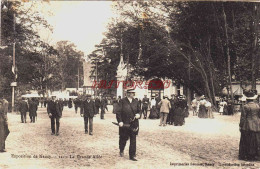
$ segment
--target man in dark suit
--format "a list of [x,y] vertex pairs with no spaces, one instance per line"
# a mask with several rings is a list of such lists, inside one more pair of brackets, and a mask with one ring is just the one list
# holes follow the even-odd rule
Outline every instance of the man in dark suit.
[[58,101],[61,108],[62,113],[63,112],[64,106],[64,102],[62,98],[59,98],[59,101]]
[[[139,123],[138,119],[140,118],[141,110],[140,105],[137,100],[134,99],[134,94],[135,96],[134,90],[129,89],[127,92],[127,97],[122,99],[119,103],[118,108],[116,113],[116,117],[119,125],[119,142],[120,156],[122,157],[124,154],[124,150],[127,140],[130,138],[129,156],[130,160],[137,161],[135,157],[136,155],[136,135],[138,135],[139,127]],[[130,127],[123,127],[125,126],[129,125],[128,126],[130,125]]]
[[[84,100],[83,101],[81,107],[81,116],[84,117],[85,134],[88,134],[88,129],[89,127],[89,135],[93,135],[93,118],[95,114],[96,110],[95,112],[95,103],[90,99],[91,97],[90,95],[86,95],[86,99]],[[88,127],[88,122],[89,122],[89,126]]]
[[158,94],[156,94],[156,98],[155,99],[156,103],[156,107],[158,115],[158,118],[160,118],[160,107],[159,103],[161,100],[161,99]]
[[36,101],[33,97],[29,102],[29,114],[31,121],[31,123],[35,123],[35,117],[37,116],[37,112],[38,106]]
[[95,103],[95,112],[96,110],[95,114],[99,114],[99,109],[101,105],[101,102],[99,97],[97,96],[94,103]]
[[74,101],[75,112],[77,115],[78,109],[79,106],[80,108],[80,102],[79,98],[76,98]]
[[144,115],[144,119],[148,118],[147,117],[147,114],[149,102],[149,98],[147,98],[147,95],[144,95],[144,98],[142,100],[142,112]]
[[107,105],[107,101],[105,97],[103,95],[103,97],[100,104],[101,111],[100,118],[103,119],[104,119],[105,109],[108,111]]
[[55,122],[56,120],[56,136],[60,135],[59,134],[60,120],[61,116],[62,118],[62,113],[61,106],[58,100],[56,100],[56,96],[52,96],[51,100],[48,102],[47,109],[48,114],[51,120],[51,125],[52,135],[54,135],[55,133]]
[[22,123],[26,123],[26,113],[28,112],[29,108],[28,109],[28,104],[25,98],[22,98],[22,100],[19,105],[19,110],[21,114],[21,119]]

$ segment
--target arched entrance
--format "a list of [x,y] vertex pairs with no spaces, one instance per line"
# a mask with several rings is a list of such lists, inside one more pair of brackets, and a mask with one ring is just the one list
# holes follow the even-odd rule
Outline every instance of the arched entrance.
[[156,97],[157,93],[158,95],[161,99],[164,94],[164,84],[161,80],[157,78],[158,79],[154,79],[149,82],[148,89],[148,94],[149,94],[151,98]]

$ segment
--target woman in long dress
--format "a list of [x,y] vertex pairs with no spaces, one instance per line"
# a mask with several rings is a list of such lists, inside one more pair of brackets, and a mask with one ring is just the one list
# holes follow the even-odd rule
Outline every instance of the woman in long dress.
[[226,103],[223,99],[219,104],[219,111],[220,115],[223,115],[224,113],[224,107],[227,105],[227,101]]
[[151,119],[157,119],[158,117],[158,115],[156,107],[156,102],[154,98],[152,98],[151,101],[151,105],[149,117]]
[[205,106],[207,109],[208,118],[212,118],[213,120],[214,116],[212,110],[212,106],[209,100],[207,100],[207,104],[206,102]]
[[201,118],[208,118],[208,115],[206,106],[205,106],[207,102],[204,97],[202,97],[199,103],[199,108],[198,117]]
[[181,126],[185,124],[185,117],[188,117],[188,109],[187,102],[183,96],[179,96],[178,99],[177,103],[176,104],[176,109],[174,111],[174,118],[173,123],[174,121],[174,126]]
[[245,104],[242,108],[240,122],[239,127],[240,125],[241,139],[240,137],[239,152],[239,159],[242,160],[259,160],[260,158],[260,113],[259,115],[260,110],[260,106],[256,103],[253,101],[258,97],[251,91],[247,92],[245,92],[247,99],[247,104]]

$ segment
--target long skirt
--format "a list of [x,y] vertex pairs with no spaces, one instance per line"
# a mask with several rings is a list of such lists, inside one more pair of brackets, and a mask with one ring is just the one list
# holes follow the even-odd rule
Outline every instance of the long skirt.
[[214,118],[213,111],[212,113],[212,108],[210,107],[208,107],[208,117],[210,118]]
[[227,107],[228,115],[233,115],[234,114],[233,111],[232,105],[228,105]]
[[149,118],[152,119],[157,119],[158,117],[157,109],[153,106],[150,110],[150,113]]
[[185,120],[185,114],[183,113],[185,113],[182,108],[179,107],[175,109],[173,118],[173,122],[175,126],[182,126],[184,124]]
[[200,105],[198,115],[199,118],[208,118],[208,115],[206,107],[204,105]]
[[9,131],[7,123],[1,115],[0,113],[0,150],[6,149],[5,148],[5,141],[10,131]]
[[241,130],[241,134],[239,148],[239,159],[242,160],[255,160],[255,158],[260,157],[260,132],[256,132],[250,131]]

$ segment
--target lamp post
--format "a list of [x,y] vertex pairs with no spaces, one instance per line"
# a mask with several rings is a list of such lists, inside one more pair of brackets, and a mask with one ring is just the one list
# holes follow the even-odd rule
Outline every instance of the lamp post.
[[[17,80],[16,69],[15,54],[15,48],[16,42],[15,44],[15,39],[14,37],[13,46],[13,61],[12,70],[14,74],[14,81],[11,86],[12,86],[12,113],[14,110],[15,94],[15,88],[17,85],[16,78]],[[15,21],[15,17],[16,17],[14,13],[13,17],[14,16],[14,22],[13,29],[15,35],[15,23],[16,25]]]
[[[95,62],[95,79],[97,84],[98,80],[98,78],[97,75],[98,71],[97,68],[98,70],[97,63],[99,59],[97,58],[96,58],[92,60],[96,61]],[[97,88],[95,85],[95,89],[94,94],[96,98],[97,95]]]

